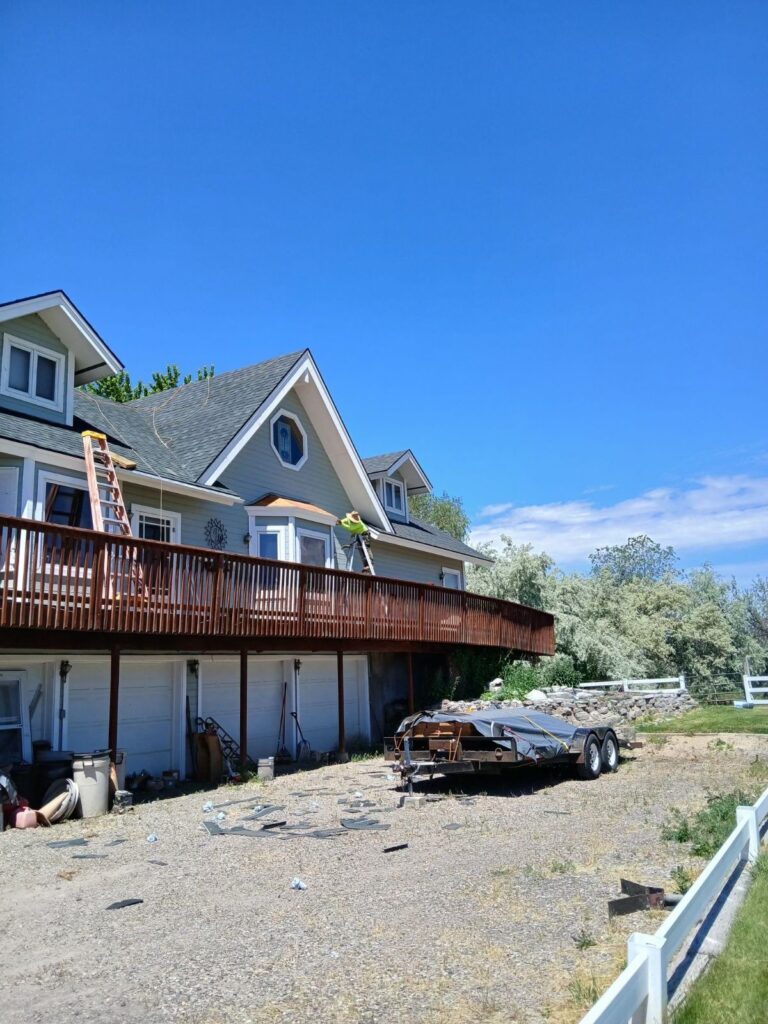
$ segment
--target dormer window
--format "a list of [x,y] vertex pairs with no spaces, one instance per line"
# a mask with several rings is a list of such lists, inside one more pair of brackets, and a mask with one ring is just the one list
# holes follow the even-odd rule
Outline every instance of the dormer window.
[[0,369],[0,390],[5,395],[57,410],[63,410],[63,383],[65,360],[63,355],[5,333],[3,341],[2,365]]
[[303,466],[307,458],[308,449],[306,432],[297,416],[285,410],[281,410],[271,419],[271,443],[277,457],[281,464],[287,468],[298,470]]
[[386,510],[404,515],[405,513],[405,507],[404,488],[400,483],[394,480],[384,480],[384,504]]

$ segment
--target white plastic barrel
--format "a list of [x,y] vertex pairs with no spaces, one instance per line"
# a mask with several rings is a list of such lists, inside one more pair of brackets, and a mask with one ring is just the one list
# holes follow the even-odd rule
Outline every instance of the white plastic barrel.
[[84,819],[105,814],[108,808],[109,778],[110,756],[108,751],[97,751],[92,753],[76,753],[73,760],[73,780],[77,784],[80,797],[78,811]]

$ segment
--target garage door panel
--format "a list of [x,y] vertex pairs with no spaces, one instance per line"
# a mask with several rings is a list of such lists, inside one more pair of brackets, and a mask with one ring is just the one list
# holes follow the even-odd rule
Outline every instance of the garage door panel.
[[[283,690],[283,664],[278,661],[259,662],[255,659],[249,659],[248,708],[248,751],[251,758],[267,757],[275,754]],[[202,716],[213,718],[238,741],[240,730],[239,701],[239,661],[231,660],[203,664],[201,674],[203,681]],[[290,728],[285,731],[290,740]]]
[[[125,658],[121,660],[120,673],[118,732],[118,747],[126,751],[128,772],[145,769],[154,775],[173,767],[174,703],[174,663],[165,662],[133,662]],[[79,662],[74,661],[69,680],[68,747],[77,751],[88,751],[105,748],[108,741],[109,682],[109,662]]]

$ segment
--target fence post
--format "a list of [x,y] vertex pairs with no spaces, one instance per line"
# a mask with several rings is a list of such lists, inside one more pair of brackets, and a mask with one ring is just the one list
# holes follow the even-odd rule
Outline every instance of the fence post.
[[666,940],[656,935],[649,935],[642,933],[633,933],[628,939],[628,962],[632,961],[639,953],[647,954],[648,994],[645,1024],[667,1024],[667,959],[665,949]]
[[746,822],[748,827],[748,834],[749,840],[747,854],[746,858],[749,863],[754,863],[759,855],[760,851],[760,841],[759,824],[757,816],[757,812],[754,806],[738,806],[736,810],[736,821],[739,826]]
[[751,682],[750,675],[744,674],[742,678],[743,680],[743,685],[745,696],[745,700],[750,703],[752,702]]
[[687,689],[685,673],[681,673],[679,677],[679,687],[681,691],[685,691]]
[[629,681],[625,679],[625,680],[622,681],[622,691],[626,693],[629,689]]

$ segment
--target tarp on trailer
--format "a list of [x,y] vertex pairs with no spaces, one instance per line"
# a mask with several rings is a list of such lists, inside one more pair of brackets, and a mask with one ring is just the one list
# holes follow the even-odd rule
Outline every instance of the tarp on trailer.
[[397,736],[403,735],[420,721],[429,721],[437,723],[470,723],[481,736],[494,740],[501,748],[512,749],[512,741],[516,743],[518,754],[536,761],[550,759],[568,752],[578,728],[559,718],[536,711],[509,709],[489,709],[483,711],[460,713],[434,712],[421,712],[403,720],[397,730]]

